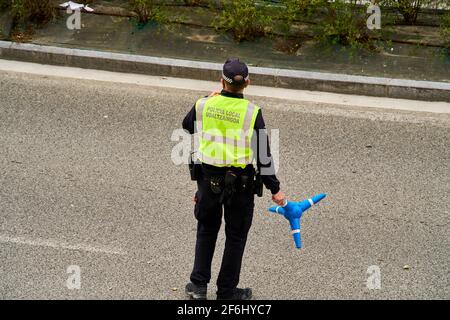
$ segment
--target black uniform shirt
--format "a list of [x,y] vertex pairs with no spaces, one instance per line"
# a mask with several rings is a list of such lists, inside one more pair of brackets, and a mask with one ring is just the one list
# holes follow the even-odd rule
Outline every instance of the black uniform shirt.
[[[267,144],[267,154],[265,163],[261,163],[260,154],[257,149],[252,151],[256,155],[257,165],[259,169],[264,168],[264,171],[267,171],[271,174],[262,174],[262,179],[266,188],[270,190],[272,194],[276,194],[280,189],[280,183],[275,174],[273,161],[270,150],[268,137],[265,130],[265,123],[263,118],[261,109],[259,109],[254,125],[257,141],[257,147],[259,150],[260,141],[265,141]],[[183,129],[187,130],[190,134],[194,134],[195,130],[196,113],[195,105],[186,116],[182,122]],[[243,99],[243,94],[233,93],[222,90],[221,95],[228,97],[239,98]],[[204,164],[205,170],[220,172],[224,169],[222,168]],[[252,168],[252,165],[247,166]]]

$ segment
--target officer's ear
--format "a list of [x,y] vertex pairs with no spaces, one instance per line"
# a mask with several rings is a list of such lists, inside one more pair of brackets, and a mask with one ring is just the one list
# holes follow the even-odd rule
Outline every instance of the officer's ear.
[[245,88],[247,88],[249,86],[251,82],[249,78],[247,81],[246,79]]
[[220,81],[223,88],[225,88],[225,83],[223,78],[221,78]]

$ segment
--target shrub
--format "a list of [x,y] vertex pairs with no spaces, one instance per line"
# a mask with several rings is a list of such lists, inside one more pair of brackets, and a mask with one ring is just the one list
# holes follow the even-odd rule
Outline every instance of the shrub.
[[287,34],[291,33],[292,26],[294,22],[304,20],[310,17],[314,13],[314,9],[311,3],[311,0],[282,0],[281,2],[285,8],[284,10],[279,10],[276,16],[278,22],[278,26]]
[[446,48],[449,52],[450,54],[450,13],[445,13],[447,14],[443,15],[441,25],[441,34],[444,41],[444,44]]
[[289,22],[300,20],[305,17],[310,15],[313,10],[313,0],[282,0],[282,4],[286,7],[286,11],[281,13],[280,18],[285,19]]
[[382,0],[381,3],[384,6],[390,7],[398,11],[403,17],[404,22],[408,24],[415,24],[417,20],[419,11],[420,12],[421,8],[428,4],[432,3],[432,0]]
[[0,0],[0,10],[3,10],[9,8],[11,5],[11,0]]
[[141,24],[144,24],[150,21],[154,21],[159,22],[163,20],[163,14],[159,7],[157,6],[156,1],[152,0],[128,0],[132,11],[134,11],[137,15],[138,22]]
[[370,43],[369,30],[366,23],[367,19],[366,8],[358,6],[356,1],[350,2],[343,0],[336,0],[333,2],[329,2],[326,0],[313,0],[314,6],[325,9],[316,27],[316,38],[321,41],[329,41],[347,46],[356,47],[372,47]]
[[11,0],[11,6],[13,13],[19,21],[24,22],[31,22],[39,24],[47,23],[55,17],[57,13],[57,9],[53,5],[51,0]]
[[197,6],[203,3],[202,2],[201,0],[184,0],[185,5],[190,6]]
[[235,40],[239,42],[246,40],[252,40],[258,37],[263,36],[266,34],[271,22],[271,18],[265,13],[265,5],[257,6],[254,0],[226,0],[228,1],[223,1],[221,13],[216,18],[212,25],[218,30],[231,31]]

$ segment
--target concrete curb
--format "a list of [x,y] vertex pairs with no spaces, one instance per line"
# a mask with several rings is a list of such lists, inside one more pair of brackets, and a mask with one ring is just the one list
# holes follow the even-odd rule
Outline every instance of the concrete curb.
[[[1,41],[0,42],[0,58],[54,65],[58,65],[121,72],[204,80],[219,80],[221,75],[222,64],[136,55],[76,49]],[[450,83],[359,76],[329,73],[257,67],[250,67],[252,83],[259,85],[295,89],[375,96],[419,100],[450,102]]]

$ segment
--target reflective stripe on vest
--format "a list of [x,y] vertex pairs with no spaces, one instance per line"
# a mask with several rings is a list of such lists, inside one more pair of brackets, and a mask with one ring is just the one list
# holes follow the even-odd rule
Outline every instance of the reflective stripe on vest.
[[198,100],[196,107],[196,113],[197,117],[196,126],[200,144],[199,143],[198,157],[201,162],[218,166],[227,166],[244,167],[252,162],[253,156],[251,145],[251,140],[254,129],[254,125],[259,108],[255,105],[244,99],[231,98],[222,96],[215,96]]

